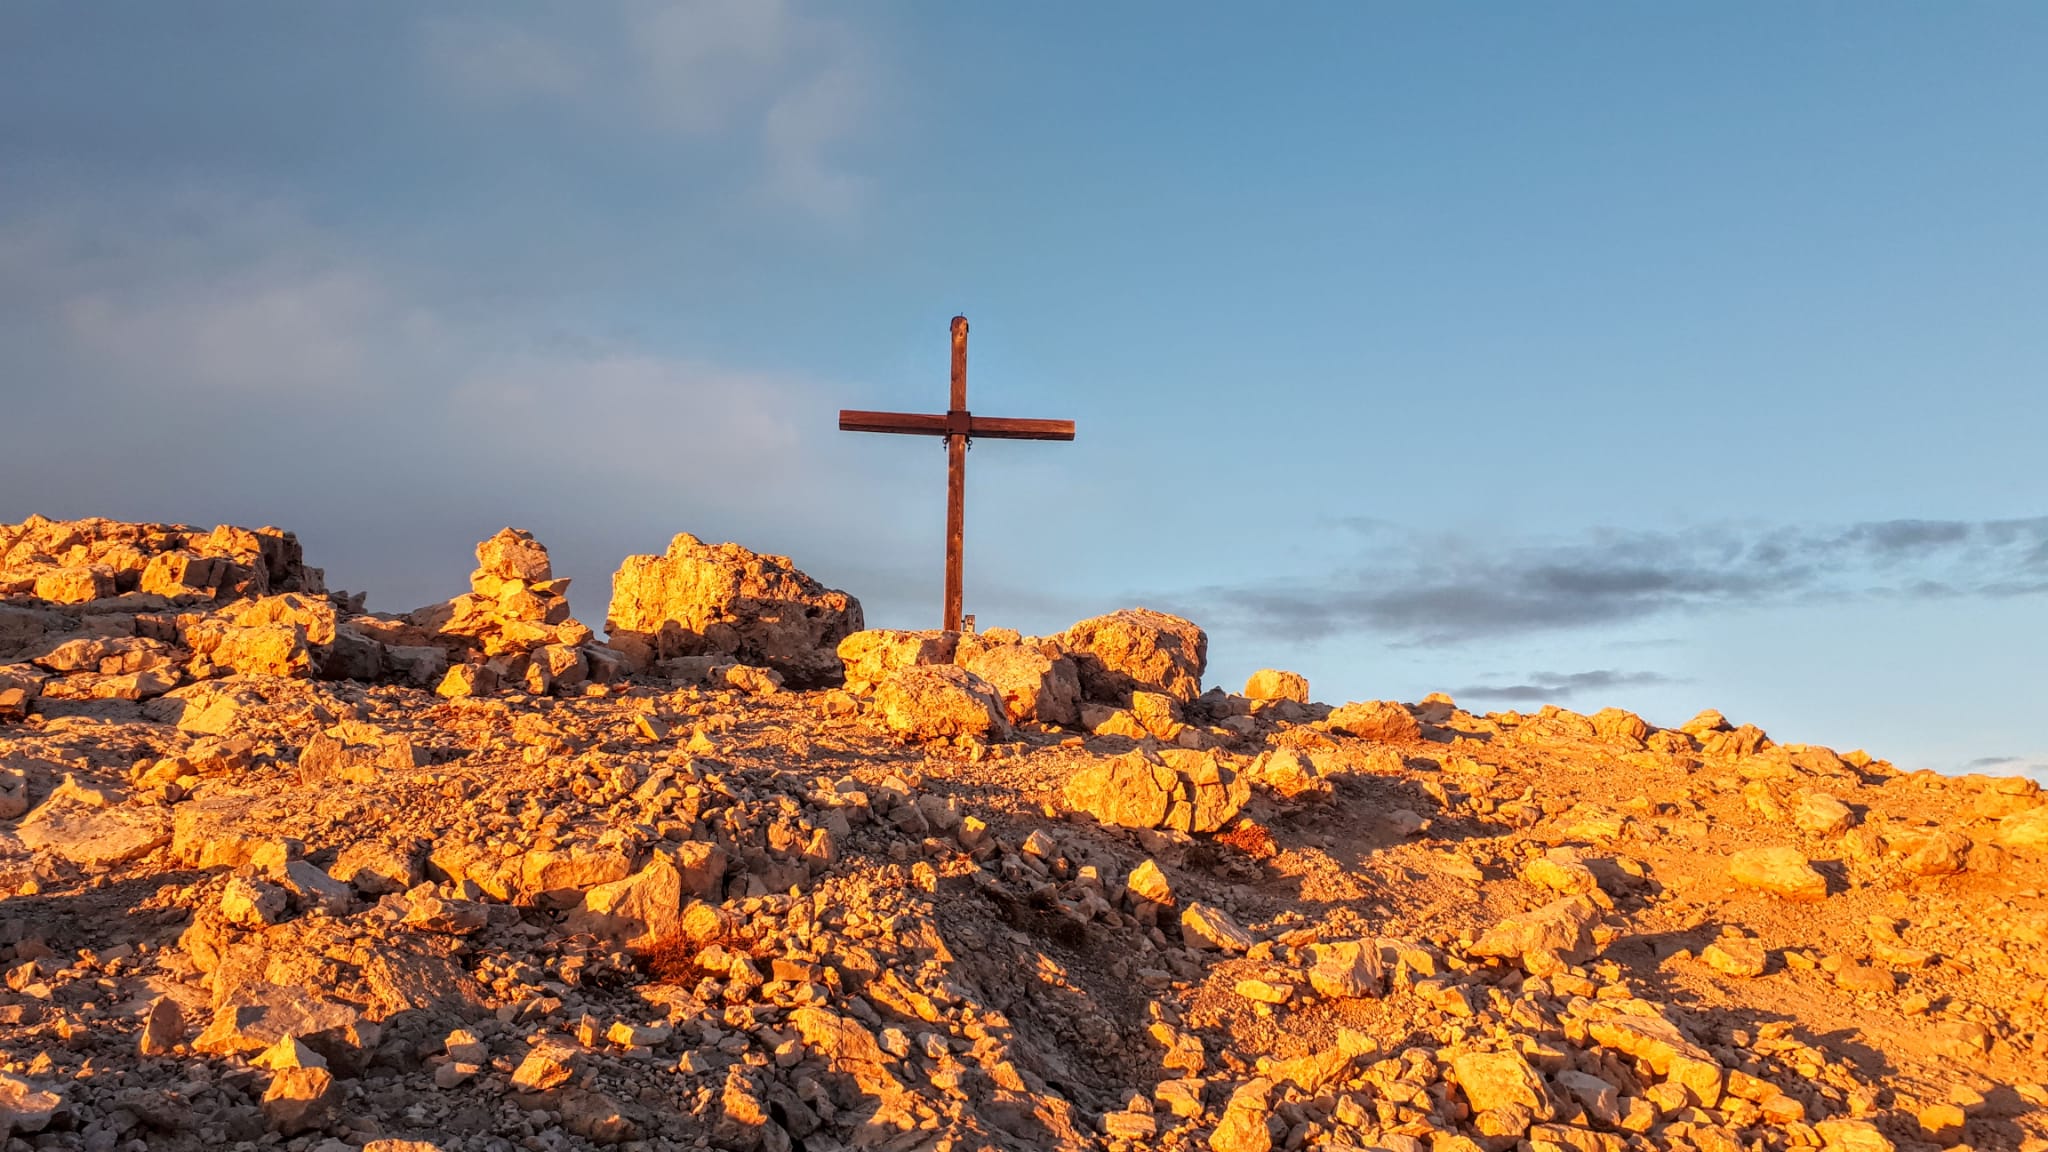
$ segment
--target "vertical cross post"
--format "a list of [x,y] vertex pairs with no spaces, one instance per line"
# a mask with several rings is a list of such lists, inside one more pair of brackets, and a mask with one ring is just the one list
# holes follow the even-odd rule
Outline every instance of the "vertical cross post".
[[964,316],[955,316],[951,323],[951,374],[947,440],[948,464],[948,490],[944,608],[944,629],[955,633],[962,630],[964,602],[964,514],[965,458],[971,418],[967,407],[966,354],[968,323]]
[[951,323],[951,384],[948,410],[944,414],[887,412],[841,409],[838,427],[844,431],[932,436],[944,436],[947,442],[948,486],[944,611],[943,628],[960,633],[965,622],[963,569],[964,533],[965,457],[971,438],[1071,441],[1075,436],[1073,421],[973,416],[966,406],[966,349],[968,322],[964,316],[955,316]]

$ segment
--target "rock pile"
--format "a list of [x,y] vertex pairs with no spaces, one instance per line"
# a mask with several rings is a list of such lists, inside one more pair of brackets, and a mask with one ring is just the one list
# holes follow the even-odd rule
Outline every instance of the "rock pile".
[[33,515],[21,524],[0,525],[0,598],[31,598],[55,605],[78,605],[134,595],[159,598],[167,603],[241,599],[288,592],[324,593],[323,571],[305,566],[296,536],[276,528],[244,529],[224,525],[208,530],[181,525],[124,523],[102,519],[57,522]]
[[625,670],[626,658],[596,641],[593,631],[573,618],[566,596],[570,580],[554,576],[548,550],[527,531],[509,528],[478,544],[470,592],[411,613],[403,622],[413,630],[390,628],[384,634],[394,640],[423,641],[446,652],[451,665],[436,689],[444,696],[488,695],[501,685],[517,687],[533,695],[577,691],[587,683],[607,683]]

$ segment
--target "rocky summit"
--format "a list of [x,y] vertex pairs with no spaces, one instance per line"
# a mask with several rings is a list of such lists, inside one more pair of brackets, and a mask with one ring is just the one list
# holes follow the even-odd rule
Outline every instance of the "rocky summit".
[[868,630],[858,602],[775,557],[688,536],[620,565],[603,634],[575,619],[543,543],[511,528],[479,544],[469,590],[403,615],[366,612],[364,598],[330,591],[288,531],[32,519],[0,531],[0,1146],[25,1148],[453,1152],[1101,1149],[1617,1152],[2048,1148],[2048,805],[2030,779],[1903,773],[1869,754],[1785,743],[1710,711],[1669,729],[1622,710],[1470,713],[1447,698],[1318,702],[1303,676],[1264,669],[1237,692],[1205,684],[1208,640],[1196,623],[1142,608],[1111,612],[1049,636]]

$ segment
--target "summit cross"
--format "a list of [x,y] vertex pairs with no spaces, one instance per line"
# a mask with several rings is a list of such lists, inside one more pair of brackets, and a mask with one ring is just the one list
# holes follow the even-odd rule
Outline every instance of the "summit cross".
[[964,591],[963,580],[965,457],[969,439],[976,438],[1072,441],[1076,435],[1073,421],[975,416],[968,411],[966,389],[966,349],[968,322],[964,316],[955,316],[951,323],[951,384],[949,410],[942,414],[927,414],[840,410],[838,427],[843,431],[940,436],[946,438],[948,461],[944,630],[956,632],[962,631]]

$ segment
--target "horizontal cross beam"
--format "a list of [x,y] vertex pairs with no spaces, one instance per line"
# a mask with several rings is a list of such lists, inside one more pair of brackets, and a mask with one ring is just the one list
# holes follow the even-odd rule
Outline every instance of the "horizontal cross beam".
[[972,438],[1070,441],[1075,439],[1075,423],[1070,420],[984,417],[963,412],[928,414],[840,410],[838,428],[844,431],[943,436],[963,433]]

